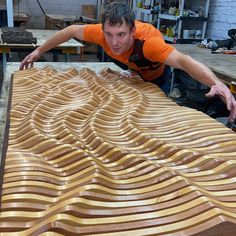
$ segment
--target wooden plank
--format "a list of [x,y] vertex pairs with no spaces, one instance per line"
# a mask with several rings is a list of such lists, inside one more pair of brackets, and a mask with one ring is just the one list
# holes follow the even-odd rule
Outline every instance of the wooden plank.
[[46,29],[62,29],[71,24],[78,19],[78,16],[74,15],[69,15],[51,14],[46,14],[45,17],[45,21]]
[[27,14],[23,13],[14,13],[14,21],[19,21],[25,23],[29,20],[29,16]]
[[[97,23],[100,21],[94,17],[90,17],[93,15],[87,15],[82,13],[81,15],[68,15],[50,14],[46,14],[45,17],[45,21],[46,29],[60,29],[64,28],[69,25],[74,24],[92,24]],[[87,5],[86,4],[85,9],[89,6],[89,10],[91,5]]]
[[52,20],[57,20],[64,21],[62,20],[67,19],[71,21],[75,20],[77,17],[77,15],[68,15],[54,14],[47,14],[44,16],[46,16]]

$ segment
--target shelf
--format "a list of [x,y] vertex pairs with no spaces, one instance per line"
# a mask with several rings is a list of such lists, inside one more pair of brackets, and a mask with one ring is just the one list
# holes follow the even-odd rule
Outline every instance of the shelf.
[[196,21],[194,22],[198,21],[199,22],[206,21],[209,19],[206,17],[192,17],[186,16],[188,17],[182,16],[178,16],[166,14],[159,14],[159,18],[161,19],[174,20],[180,19],[181,20]]
[[200,42],[204,39],[188,39],[178,38],[180,39],[176,39],[176,43],[183,44],[190,44],[196,42]]
[[171,37],[164,35],[163,36],[165,41],[171,42],[175,43],[173,42],[176,42],[176,38]]
[[178,17],[174,15],[164,14],[159,14],[159,18],[162,19],[173,20],[177,20],[178,18]]
[[138,13],[151,14],[152,13],[150,9],[145,9],[137,7],[135,9],[137,12]]
[[136,19],[144,22],[148,22],[150,23],[152,22],[153,16],[154,11],[150,9],[146,9],[138,7],[134,7],[134,10]]
[[187,20],[197,22],[203,22],[208,20],[208,18],[206,17],[194,17],[184,16],[180,16],[179,19],[182,20]]
[[[159,9],[160,13],[157,16],[157,28],[163,32],[167,34],[163,36],[166,41],[176,43],[189,43],[204,40],[196,37],[198,39],[187,37],[189,36],[184,35],[184,30],[192,30],[196,31],[201,32],[201,37],[199,33],[196,35],[202,38],[205,38],[207,26],[208,16],[209,10],[210,0],[204,0],[200,1],[193,4],[191,0],[183,0],[179,1],[178,14],[180,15],[173,15],[169,14],[170,2],[166,0],[162,0],[164,1],[159,1]],[[193,14],[193,12],[196,12],[200,9],[202,9],[201,17],[199,17],[199,14]],[[170,34],[168,32],[169,26],[175,31]],[[192,16],[186,16],[186,10],[190,14],[192,10]],[[176,35],[173,37],[169,37],[166,35]],[[162,5],[164,7],[162,10]]]

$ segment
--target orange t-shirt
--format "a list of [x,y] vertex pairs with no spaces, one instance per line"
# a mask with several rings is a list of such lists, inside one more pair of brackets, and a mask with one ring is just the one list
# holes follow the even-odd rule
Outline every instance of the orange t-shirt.
[[160,31],[150,24],[137,21],[135,21],[136,30],[135,37],[135,42],[130,50],[122,54],[118,55],[114,55],[110,49],[105,39],[102,28],[102,24],[93,24],[87,25],[84,29],[84,40],[93,43],[99,44],[110,57],[115,59],[127,65],[131,69],[139,73],[144,80],[149,81],[153,80],[159,77],[163,73],[165,65],[164,63],[168,56],[175,49],[170,45],[165,43],[165,42]]

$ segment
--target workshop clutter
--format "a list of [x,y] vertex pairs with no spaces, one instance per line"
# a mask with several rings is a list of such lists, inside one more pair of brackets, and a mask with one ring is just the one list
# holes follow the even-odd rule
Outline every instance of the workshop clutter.
[[169,37],[174,37],[176,33],[175,30],[176,29],[175,25],[170,26],[172,25],[170,25],[166,27],[166,31],[165,34]]
[[183,38],[186,39],[201,39],[202,37],[202,31],[200,30],[191,30],[185,29],[187,30],[183,30]]
[[228,30],[228,36],[231,36],[229,37],[236,40],[236,29],[232,29]]
[[96,18],[96,6],[94,5],[82,5],[81,8],[81,12],[82,16],[83,16],[94,19]]
[[236,51],[236,29],[232,29],[228,30],[228,36],[230,36],[231,37],[223,40],[216,40],[206,39],[201,42],[201,44],[208,48],[212,50],[212,52],[220,52],[218,53],[227,52],[224,50],[232,50],[232,48],[235,55]]
[[145,9],[150,9],[151,7],[151,0],[138,0],[137,3],[137,7]]
[[37,38],[33,37],[33,36],[32,32],[29,32],[24,29],[25,28],[19,27],[2,27],[1,30],[2,31],[1,38],[3,43],[16,44],[36,44],[37,42]]
[[[182,33],[183,35],[183,39],[201,39],[202,37],[202,30],[196,30],[188,29],[184,29]],[[177,35],[176,26],[177,25],[162,25],[160,29],[159,30],[164,34],[169,37],[175,37]]]
[[[192,4],[188,1],[182,0],[183,1],[173,0],[168,1],[162,1],[159,5],[160,11],[159,11],[157,28],[164,34],[165,40],[172,42],[178,43],[182,43],[193,42],[202,40],[205,36],[206,32],[206,26],[208,11],[208,5],[206,0],[200,3]],[[171,38],[166,38],[166,36],[169,37]]]
[[[183,9],[182,15],[181,16],[186,17],[204,17],[205,13],[202,7],[199,7],[199,8],[195,10],[187,9]],[[161,12],[164,14],[168,14],[171,15],[180,16],[180,9],[179,8],[178,4],[174,2],[167,8],[163,8],[165,9]]]

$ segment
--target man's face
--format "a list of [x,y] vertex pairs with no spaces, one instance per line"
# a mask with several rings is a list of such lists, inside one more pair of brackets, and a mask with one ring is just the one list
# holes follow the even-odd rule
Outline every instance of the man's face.
[[111,26],[110,24],[106,22],[104,25],[103,32],[104,30],[105,39],[113,53],[116,55],[119,55],[129,50],[132,46],[134,39],[135,28],[134,27],[131,31],[130,29],[131,28],[124,23],[121,25],[119,24]]

